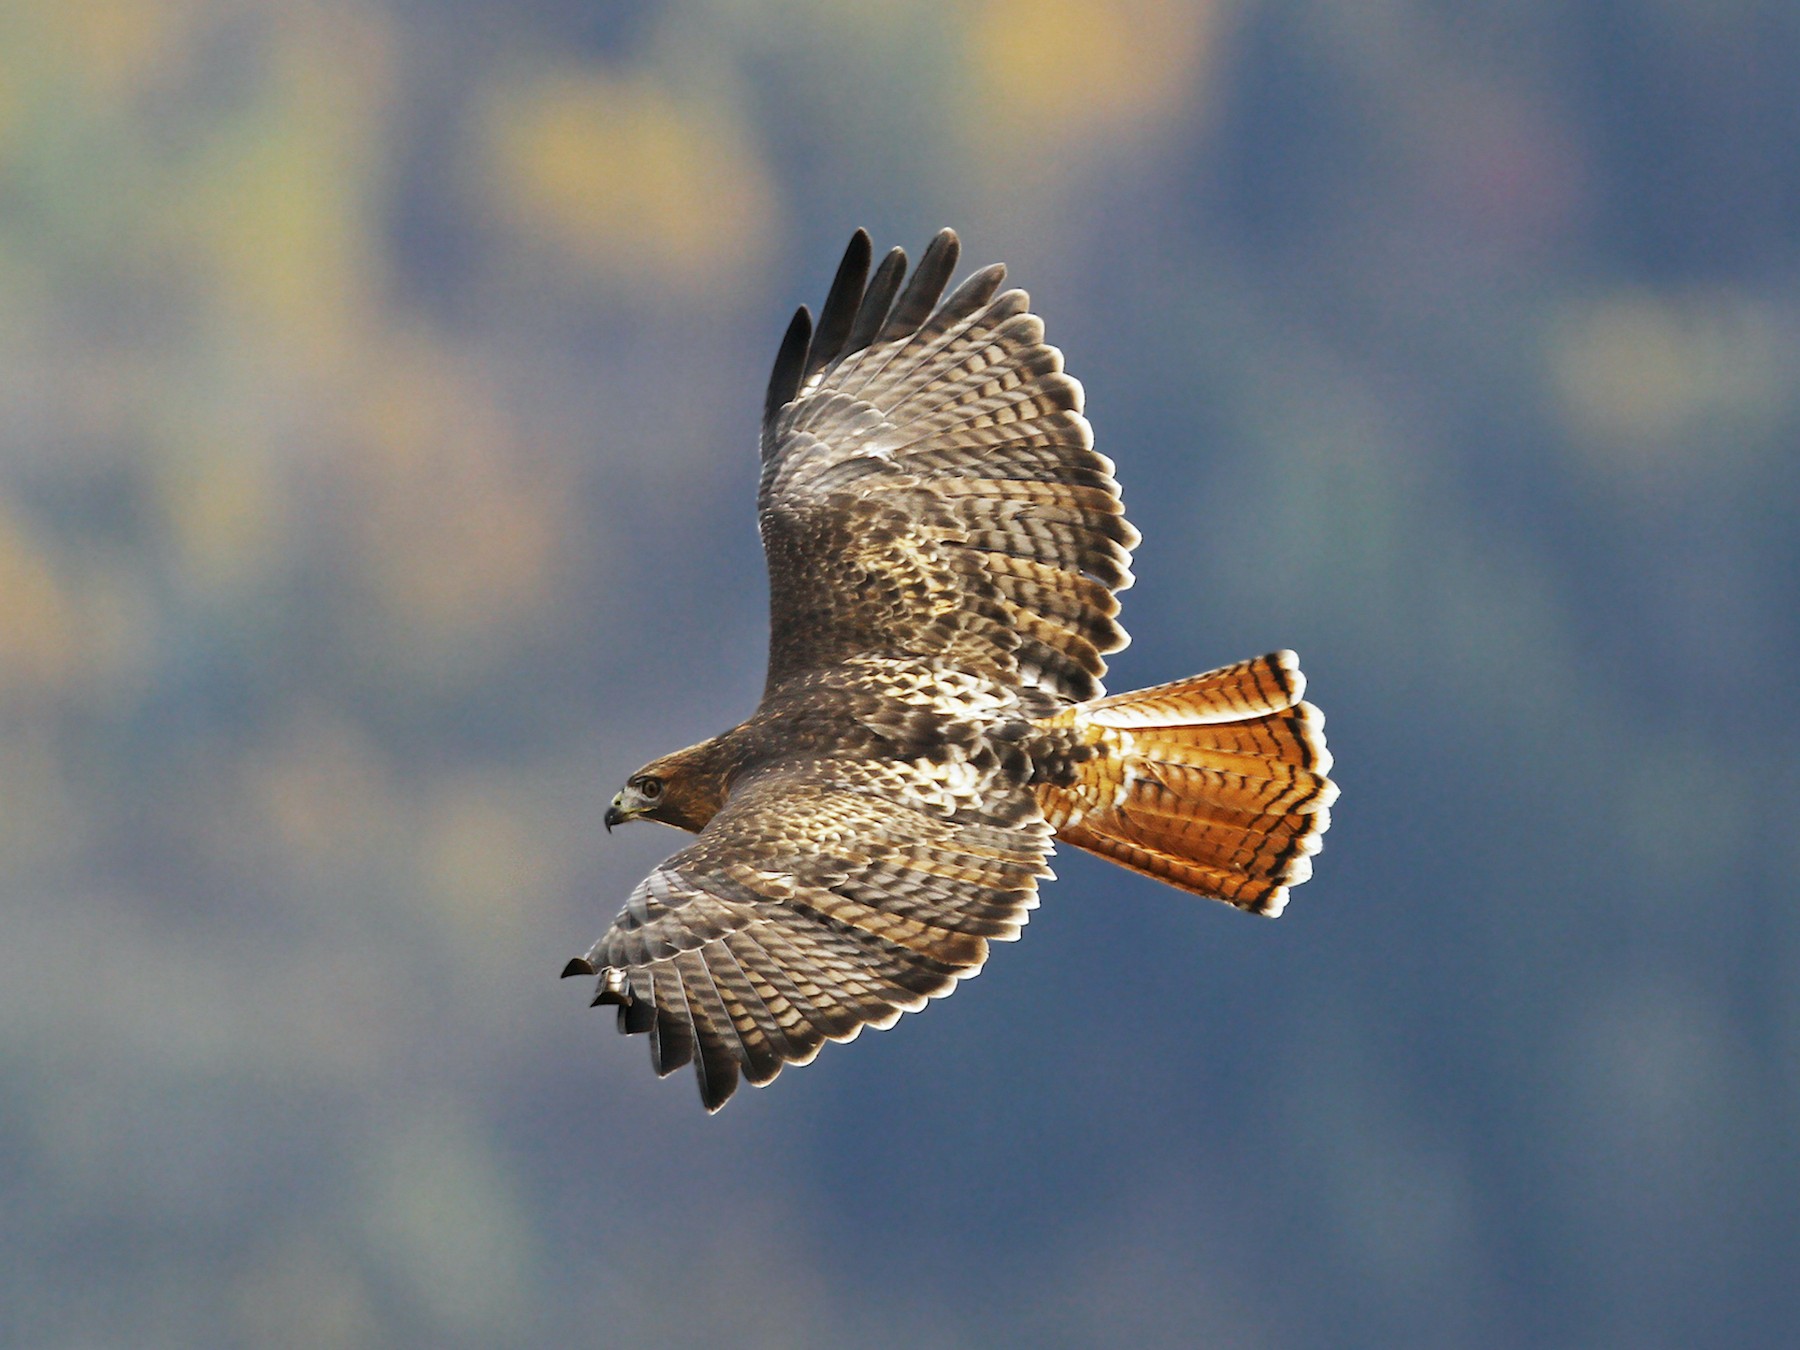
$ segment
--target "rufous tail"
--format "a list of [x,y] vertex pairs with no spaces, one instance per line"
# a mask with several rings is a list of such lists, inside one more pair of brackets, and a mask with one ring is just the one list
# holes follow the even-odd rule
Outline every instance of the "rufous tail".
[[1272,917],[1282,912],[1290,888],[1308,879],[1337,794],[1320,711],[1302,699],[1306,682],[1293,652],[1282,651],[1178,681],[1075,705],[1046,720],[1044,725],[1072,728],[1091,751],[1069,785],[1040,785],[1037,799],[1057,838],[1189,891]]

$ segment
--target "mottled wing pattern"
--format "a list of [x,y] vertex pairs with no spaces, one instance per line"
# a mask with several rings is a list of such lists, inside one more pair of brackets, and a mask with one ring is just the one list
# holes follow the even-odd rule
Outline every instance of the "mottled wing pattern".
[[931,801],[943,792],[926,767],[849,760],[789,766],[742,783],[691,846],[667,860],[637,887],[607,935],[566,973],[599,973],[597,1003],[618,1003],[621,1031],[649,1033],[653,1065],[661,1075],[693,1062],[706,1109],[717,1111],[744,1077],[759,1086],[774,1080],[785,1064],[810,1062],[826,1040],[850,1041],[867,1025],[883,1028],[981,969],[989,941],[1015,939],[1036,902],[1036,883],[1050,849],[1050,829],[1015,800],[998,801],[990,814],[973,805],[950,818]]
[[1003,267],[979,270],[939,304],[958,254],[957,236],[946,229],[934,239],[904,289],[905,255],[896,248],[870,278],[869,237],[859,230],[839,270],[815,331],[804,308],[787,331],[766,398],[759,510],[770,573],[772,622],[769,688],[859,655],[911,658],[1046,691],[1062,702],[1100,694],[1105,654],[1126,645],[1114,593],[1130,584],[1129,556],[1139,537],[1124,517],[1111,462],[1094,450],[1080,384],[1068,375],[1023,290],[1000,291]]

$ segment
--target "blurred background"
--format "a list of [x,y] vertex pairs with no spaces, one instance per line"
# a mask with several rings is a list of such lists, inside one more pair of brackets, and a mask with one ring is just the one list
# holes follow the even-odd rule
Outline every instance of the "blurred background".
[[[0,6],[0,1343],[9,1346],[1772,1346],[1793,1344],[1800,1235],[1800,695],[1800,9],[1781,0],[1306,1],[906,0],[44,0]],[[761,691],[766,600],[752,506],[761,387],[792,306],[818,303],[853,227],[916,252],[940,224],[963,232],[967,267],[1004,259],[1049,321],[1145,535],[1115,689],[1293,645],[1328,716],[1344,794],[1316,876],[1274,926],[1068,854],[1028,934],[953,998],[704,1117],[687,1073],[665,1083],[559,971],[680,837],[648,826],[605,837],[598,817],[632,767],[738,720]]]

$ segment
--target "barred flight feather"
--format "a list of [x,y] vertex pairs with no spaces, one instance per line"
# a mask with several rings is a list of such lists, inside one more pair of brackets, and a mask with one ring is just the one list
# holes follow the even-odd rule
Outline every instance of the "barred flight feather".
[[906,283],[885,324],[875,339],[876,343],[905,337],[917,332],[930,316],[954,269],[960,253],[960,241],[953,231],[943,230],[938,233],[927,247],[911,277]]

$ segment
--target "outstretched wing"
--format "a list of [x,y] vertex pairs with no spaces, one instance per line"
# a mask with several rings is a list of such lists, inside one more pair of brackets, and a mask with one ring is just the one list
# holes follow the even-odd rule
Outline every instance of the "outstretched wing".
[[960,250],[955,233],[945,229],[933,240],[904,290],[905,254],[895,248],[870,278],[870,240],[861,230],[853,237],[814,330],[806,308],[795,315],[775,364],[765,405],[759,514],[770,574],[772,626],[768,692],[806,674],[866,655],[911,658],[1046,690],[1063,701],[1099,694],[1105,654],[1126,645],[1114,593],[1130,585],[1129,556],[1139,536],[1125,519],[1110,461],[1095,451],[1080,384],[1066,374],[1023,290],[1000,291],[1004,267],[979,270],[939,304]]
[[774,1080],[786,1063],[809,1063],[827,1040],[848,1041],[866,1025],[884,1028],[981,969],[989,941],[1015,939],[1036,902],[1035,887],[1051,848],[1050,831],[1026,800],[1009,800],[949,818],[923,800],[934,789],[918,766],[850,761],[787,767],[740,785],[691,846],[667,860],[637,887],[606,936],[563,974],[599,974],[598,1003],[617,1003],[622,1033],[649,1033],[652,1063],[660,1076],[693,1061],[706,1109],[716,1112],[744,1077],[759,1086]]

